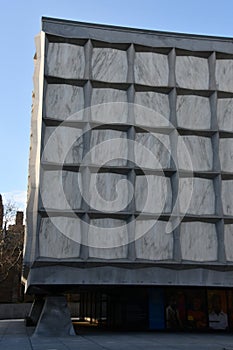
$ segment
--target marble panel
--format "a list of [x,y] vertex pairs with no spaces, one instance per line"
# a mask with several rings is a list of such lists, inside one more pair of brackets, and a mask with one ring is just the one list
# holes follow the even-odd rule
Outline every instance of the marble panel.
[[215,194],[213,182],[212,180],[200,178],[179,178],[179,187],[178,191],[179,199],[180,210],[182,214],[203,215],[211,215],[215,214]]
[[135,57],[134,72],[135,78],[135,82],[138,84],[148,85],[155,86],[167,86],[168,84],[169,69],[168,62],[168,57],[167,55],[150,52],[136,52]]
[[153,127],[160,127],[169,126],[170,111],[169,102],[169,98],[167,94],[163,94],[154,92],[146,91],[148,92],[135,92],[134,112],[135,118],[135,124],[144,126]]
[[92,65],[92,76],[94,80],[109,82],[122,82],[122,83],[127,81],[127,74],[128,68],[127,55],[126,51],[110,48],[93,48]]
[[135,162],[137,166],[147,168],[157,169],[170,168],[170,162],[171,158],[170,153],[171,151],[169,135],[156,133],[137,133],[135,139],[134,150]]
[[92,120],[102,123],[126,123],[128,115],[127,96],[127,92],[123,90],[120,90],[108,88],[104,88],[100,89],[94,88],[92,92],[92,102],[91,100],[92,107],[91,112]]
[[222,91],[233,92],[233,59],[217,59],[216,62],[216,79],[217,89]]
[[81,87],[63,84],[48,84],[47,86],[45,100],[45,116],[48,118],[63,120],[69,119],[70,120],[83,120],[84,98],[83,88]]
[[213,151],[212,147],[211,138],[205,137],[195,136],[193,135],[189,136],[178,136],[177,154],[179,169],[185,170],[198,171],[207,171],[212,170],[213,164]]
[[225,98],[223,99],[218,99],[217,106],[217,111],[218,123],[219,129],[225,131],[229,131],[233,132],[233,117],[232,119],[233,111],[233,98]]
[[222,199],[223,211],[224,215],[228,215],[233,216],[233,180],[226,180],[222,181]]
[[211,125],[211,114],[210,103],[209,98],[199,96],[189,95],[177,95],[177,105],[176,109],[177,115],[177,125],[182,128],[198,130],[205,129],[210,129]]
[[225,139],[220,139],[219,146],[219,154],[221,166],[222,171],[231,172],[233,172],[233,138],[223,138]]
[[81,208],[81,201],[82,199],[80,191],[81,187],[81,174],[76,172],[62,171],[55,170],[51,171],[45,171],[41,170],[40,189],[41,198],[42,202],[42,207],[52,209],[68,210]]
[[55,162],[61,164],[67,163],[71,164],[76,163],[76,164],[82,162],[83,146],[82,130],[77,128],[73,128],[61,126],[59,127],[46,127],[44,135],[44,150],[42,156],[42,161]]
[[51,218],[42,218],[39,231],[39,257],[45,257],[58,259],[71,258],[75,258],[79,257],[80,251],[81,233],[80,220],[76,217],[77,218],[65,217],[53,217]]
[[228,224],[224,225],[224,243],[225,247],[226,259],[228,261],[233,261],[233,224]]
[[137,176],[136,179],[135,190],[135,194],[136,210],[141,212],[150,213],[166,213],[171,212],[172,198],[172,193],[170,179],[164,176],[148,175],[144,176]]
[[207,261],[217,261],[218,242],[215,224],[206,223],[200,222],[182,222],[180,228],[180,237],[181,247],[182,259],[192,261],[202,262]]
[[173,233],[166,233],[166,228],[167,222],[159,221],[155,222],[154,220],[136,220],[136,227],[135,231],[136,237],[135,246],[136,252],[136,256],[138,259],[153,260],[165,260],[172,259],[173,255]]
[[125,221],[121,220],[106,218],[101,219],[94,219],[90,220],[90,224],[88,234],[89,258],[108,259],[123,259],[127,258],[128,250],[128,245],[127,247],[128,240],[127,225]]
[[47,52],[46,65],[46,74],[51,76],[69,79],[84,79],[85,62],[84,47],[78,45],[63,43],[49,43]]
[[209,74],[208,59],[192,56],[176,56],[176,78],[177,86],[182,88],[195,89],[204,89],[204,90],[209,88]]

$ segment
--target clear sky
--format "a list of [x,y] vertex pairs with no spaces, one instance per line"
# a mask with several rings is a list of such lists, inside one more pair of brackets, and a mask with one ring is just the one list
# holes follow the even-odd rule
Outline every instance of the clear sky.
[[37,1],[21,0],[0,0],[0,22],[1,36],[0,73],[1,81],[0,85],[1,117],[0,157],[1,161],[0,176],[0,193],[16,201],[19,207],[24,206],[27,183],[27,176],[30,132],[30,122],[33,66],[34,44],[34,37],[40,30],[41,17],[46,16],[81,21],[159,30],[223,36],[233,37],[233,23],[232,25],[233,0],[104,0],[41,0]]

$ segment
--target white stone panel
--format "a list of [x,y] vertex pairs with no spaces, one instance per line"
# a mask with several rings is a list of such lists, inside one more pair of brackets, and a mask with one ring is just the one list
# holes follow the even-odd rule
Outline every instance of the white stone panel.
[[126,221],[106,218],[101,219],[91,219],[88,234],[89,258],[110,259],[122,259],[127,258],[128,247],[127,246],[128,240],[127,225]]
[[233,180],[224,180],[226,181],[222,181],[222,199],[223,211],[224,215],[228,215],[232,216],[233,214]]
[[126,123],[128,115],[127,96],[127,92],[123,90],[112,89],[110,88],[106,89],[104,88],[100,89],[94,88],[92,92],[92,102],[91,100],[92,107],[91,112],[92,120],[102,123]]
[[169,104],[169,98],[167,94],[164,94],[153,92],[146,91],[148,92],[135,92],[134,112],[135,118],[135,124],[144,126],[153,127],[160,127],[169,126],[170,109]]
[[233,224],[228,224],[224,226],[224,242],[225,246],[226,260],[229,261],[233,261]]
[[209,74],[208,61],[207,59],[193,56],[176,56],[176,76],[177,86],[179,87],[193,89],[209,89]]
[[206,223],[200,222],[182,222],[180,228],[180,237],[181,247],[182,259],[187,260],[200,262],[209,261],[217,261],[217,255],[218,243],[216,229],[215,224]]
[[46,127],[44,135],[44,150],[42,156],[42,161],[55,162],[60,164],[69,163],[69,164],[80,163],[82,160],[83,145],[82,130],[77,128],[63,127],[60,126],[56,127]]
[[136,179],[135,192],[136,210],[141,212],[150,213],[167,213],[171,211],[172,199],[172,195],[170,179],[164,176],[147,175],[145,176],[137,176]]
[[215,194],[214,190],[213,181],[208,179],[198,178],[179,178],[179,198],[180,210],[182,214],[205,215],[213,215],[215,212]]
[[40,190],[41,197],[42,201],[42,207],[52,209],[68,210],[81,208],[81,199],[82,199],[80,191],[81,185],[81,174],[76,172],[61,171],[56,170],[52,171],[41,171]]
[[231,59],[217,59],[216,62],[216,81],[218,90],[225,91],[233,92],[233,60]]
[[217,106],[217,113],[219,129],[225,131],[233,131],[233,117],[232,119],[233,111],[233,99],[231,98],[226,98],[222,99],[218,99]]
[[229,138],[223,138],[225,139],[220,139],[219,146],[219,152],[221,167],[222,171],[231,172],[233,172],[233,139]]
[[166,228],[167,222],[159,221],[155,222],[154,220],[136,220],[136,230],[135,228],[136,236],[135,246],[136,252],[136,256],[138,259],[153,260],[165,260],[172,259],[173,255],[173,233],[166,233]]
[[156,133],[137,133],[135,138],[134,151],[135,162],[137,166],[147,168],[158,169],[169,168],[170,166],[171,152],[169,135]]
[[59,259],[71,258],[75,258],[79,257],[80,251],[81,233],[80,220],[76,217],[77,218],[65,217],[53,217],[49,218],[42,218],[39,233],[39,253],[40,257],[45,257]]
[[195,136],[193,135],[189,136],[179,136],[178,138],[177,155],[178,159],[179,169],[185,170],[202,171],[207,171],[212,170],[213,164],[213,153],[211,139],[212,138]]
[[83,87],[74,86],[63,84],[48,84],[47,86],[45,100],[45,116],[48,118],[63,120],[69,119],[70,120],[82,120],[83,116],[84,100]]
[[134,72],[135,78],[135,82],[138,84],[148,85],[155,86],[167,86],[168,84],[169,68],[168,63],[168,59],[167,55],[150,52],[136,52],[135,57]]
[[127,55],[126,51],[116,49],[108,48],[93,48],[92,67],[92,76],[94,80],[109,82],[126,82],[127,78],[128,65],[127,60]]
[[51,76],[70,79],[83,79],[84,75],[85,63],[84,47],[77,45],[70,44],[64,43],[49,43],[48,47],[46,63],[46,73]]
[[189,95],[177,95],[177,105],[176,109],[177,115],[177,122],[178,126],[183,128],[199,130],[204,129],[210,129],[211,125],[211,112],[209,98],[199,96]]

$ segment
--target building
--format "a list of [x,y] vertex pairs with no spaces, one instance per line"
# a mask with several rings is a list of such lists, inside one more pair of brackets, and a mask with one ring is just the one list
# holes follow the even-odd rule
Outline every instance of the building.
[[[28,294],[45,295],[60,292],[79,292],[81,316],[96,319],[107,318],[108,325],[114,326],[131,325],[135,327],[142,324],[151,329],[208,329],[232,329],[233,325],[233,200],[233,122],[233,52],[232,39],[216,37],[161,32],[83,23],[43,17],[41,31],[36,38],[35,68],[32,118],[26,241],[24,261],[24,278]],[[56,304],[57,310],[65,310],[65,300],[49,296],[46,302],[37,331],[41,331],[40,324],[46,321],[47,311]],[[103,318],[100,310],[108,309]]]

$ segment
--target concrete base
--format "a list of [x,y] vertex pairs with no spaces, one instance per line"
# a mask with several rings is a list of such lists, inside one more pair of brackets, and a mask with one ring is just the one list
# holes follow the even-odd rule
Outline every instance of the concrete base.
[[43,309],[44,303],[44,298],[40,296],[36,296],[31,308],[29,315],[27,316],[25,320],[26,322],[26,326],[36,326],[40,317],[41,313]]
[[70,314],[67,304],[66,298],[63,296],[49,296],[46,297],[43,309],[33,336],[43,336],[58,337],[62,337],[72,335],[76,335],[71,321]]

